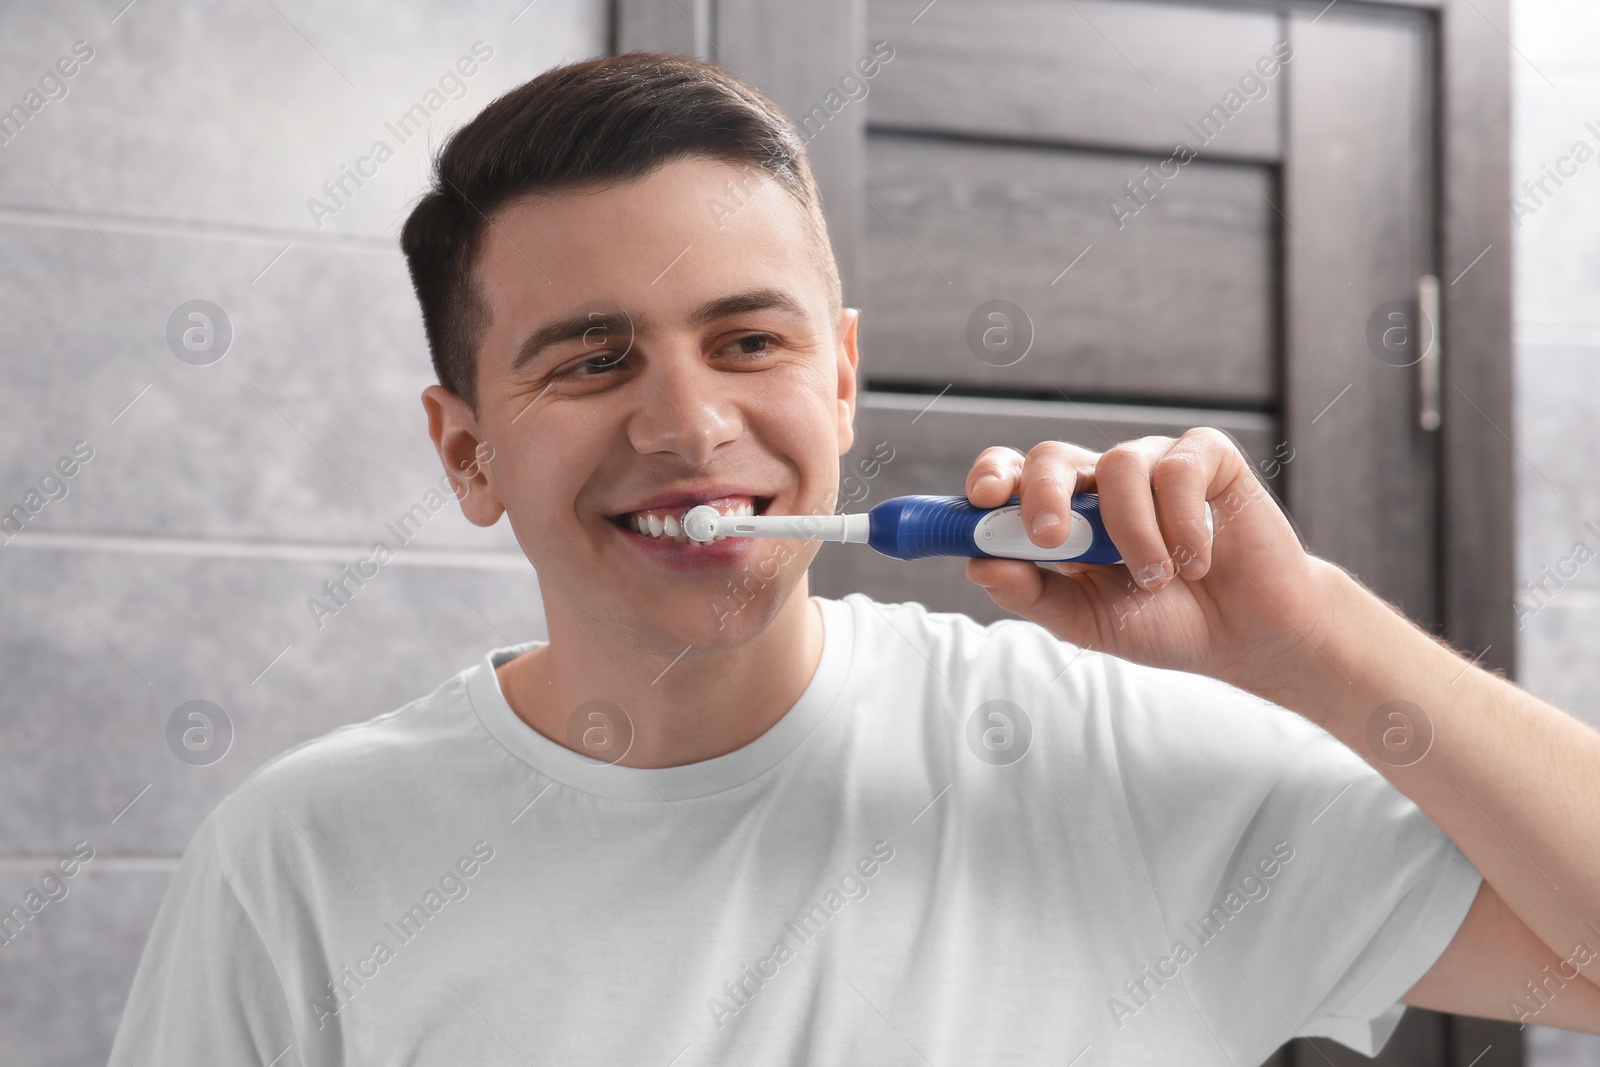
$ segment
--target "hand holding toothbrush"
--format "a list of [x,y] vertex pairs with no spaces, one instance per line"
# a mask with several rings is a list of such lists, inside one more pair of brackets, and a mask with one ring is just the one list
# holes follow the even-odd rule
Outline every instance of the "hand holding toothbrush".
[[[1202,673],[1239,685],[1314,654],[1333,618],[1324,590],[1340,568],[1307,552],[1292,524],[1227,434],[1210,427],[1196,427],[1179,437],[1151,436],[1125,441],[1101,454],[1067,442],[1045,441],[1024,453],[996,446],[980,453],[966,480],[967,499],[977,508],[996,508],[1018,495],[1023,526],[1040,548],[1055,548],[1067,539],[1071,497],[1092,491],[1099,496],[1099,520],[1123,557],[1120,564],[1060,562],[1048,566],[1012,559],[972,558],[966,572],[1000,607],[1039,624],[1063,640],[1151,666]],[[1207,533],[1206,505],[1210,504],[1213,532]]]

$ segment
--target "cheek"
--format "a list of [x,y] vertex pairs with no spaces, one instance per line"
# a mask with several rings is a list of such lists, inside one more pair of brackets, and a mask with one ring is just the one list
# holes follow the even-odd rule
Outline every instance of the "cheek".
[[813,366],[786,368],[780,381],[777,372],[762,376],[772,378],[746,408],[750,432],[762,450],[782,459],[791,472],[798,498],[790,505],[796,512],[826,514],[836,510],[842,501],[838,487],[840,466],[836,401],[837,397],[836,379],[830,366],[825,372]]
[[834,415],[837,397],[837,377],[832,365],[821,367],[811,362],[767,373],[759,376],[764,379],[756,399],[759,412],[767,421],[784,426],[792,440],[829,440],[835,433]]
[[819,387],[816,376],[795,374],[785,383],[771,382],[749,399],[746,406],[746,417],[757,440],[768,448],[801,464],[814,463],[819,460],[837,462],[833,447],[837,434],[831,392]]
[[550,536],[569,531],[588,475],[595,469],[597,454],[581,426],[550,423],[538,426],[536,432],[526,432],[512,437],[506,455],[496,457],[495,467],[501,499],[518,530],[533,534],[538,544],[549,545],[562,543]]

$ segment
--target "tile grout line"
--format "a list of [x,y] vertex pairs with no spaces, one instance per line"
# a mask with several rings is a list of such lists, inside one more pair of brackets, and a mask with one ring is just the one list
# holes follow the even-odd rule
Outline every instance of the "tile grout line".
[[398,258],[400,254],[398,240],[348,235],[336,235],[286,229],[248,227],[223,223],[194,222],[87,213],[81,218],[74,214],[34,208],[0,207],[0,224],[87,231],[97,227],[110,232],[161,237],[181,237],[278,246],[286,242],[302,246],[313,246],[342,251],[391,254]]
[[[170,537],[109,533],[85,533],[66,531],[21,531],[0,544],[0,553],[15,548],[42,550],[91,551],[99,550],[149,554],[271,560],[289,562],[348,562],[371,555],[371,544],[352,543],[281,542],[253,540]],[[441,549],[401,546],[384,565],[429,567],[459,567],[498,570],[532,570],[528,559],[518,552],[487,550]]]
[[[93,859],[85,863],[80,861],[80,870],[103,869],[137,870],[142,869],[165,869],[178,866],[181,855],[161,856],[105,856],[97,853]],[[0,871],[31,871],[38,866],[53,867],[64,855],[17,856],[0,856]]]

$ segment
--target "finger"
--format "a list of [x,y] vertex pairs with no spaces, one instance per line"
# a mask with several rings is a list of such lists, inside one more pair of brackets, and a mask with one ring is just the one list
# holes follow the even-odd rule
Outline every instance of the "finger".
[[1026,603],[1037,597],[1042,587],[1043,576],[1036,577],[1030,573],[1041,570],[1034,562],[991,557],[968,557],[966,571],[968,578],[995,596],[997,589],[1009,601]]
[[994,603],[1001,609],[1039,624],[1057,636],[1074,644],[1086,647],[1095,640],[1095,617],[1089,587],[1095,575],[1080,577],[1053,573],[1027,561],[974,557],[967,561],[966,569],[969,579],[984,588]]
[[966,479],[966,496],[975,507],[992,508],[1005,504],[1018,490],[1018,484],[1025,457],[1015,449],[1001,446],[990,446],[979,454]]
[[1071,498],[1077,492],[1082,468],[1093,466],[1099,455],[1076,445],[1058,441],[1045,441],[1034,446],[1026,456],[1020,483],[1020,517],[1033,543],[1042,547],[1055,548],[1063,545],[1071,529]]
[[1167,454],[1174,442],[1171,437],[1149,436],[1117,445],[1101,456],[1096,466],[1100,514],[1108,535],[1117,547],[1130,574],[1141,588],[1157,589],[1175,574],[1175,565],[1170,557],[1157,516],[1150,474],[1157,461]]
[[1157,462],[1151,472],[1159,524],[1169,552],[1184,579],[1195,580],[1206,574],[1211,566],[1213,533],[1206,524],[1207,501],[1230,483],[1244,465],[1244,460],[1235,443],[1223,432],[1211,427],[1195,427],[1185,432]]

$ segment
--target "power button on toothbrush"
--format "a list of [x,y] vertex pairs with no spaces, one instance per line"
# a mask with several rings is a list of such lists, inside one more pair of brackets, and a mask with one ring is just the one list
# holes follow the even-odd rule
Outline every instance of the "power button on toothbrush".
[[972,532],[973,543],[986,554],[1007,558],[1031,560],[1071,560],[1086,553],[1092,545],[1094,533],[1086,519],[1076,511],[1071,511],[1069,534],[1062,545],[1052,548],[1043,547],[1034,543],[1023,527],[1018,503],[991,510],[981,516]]

